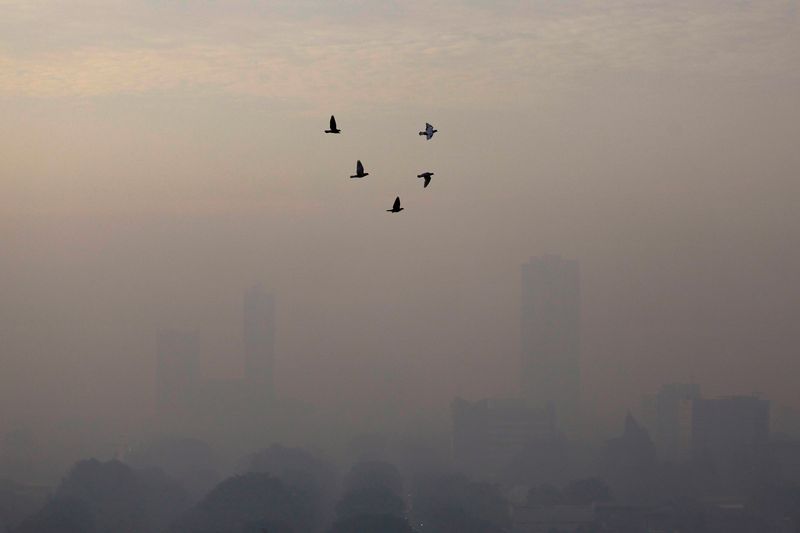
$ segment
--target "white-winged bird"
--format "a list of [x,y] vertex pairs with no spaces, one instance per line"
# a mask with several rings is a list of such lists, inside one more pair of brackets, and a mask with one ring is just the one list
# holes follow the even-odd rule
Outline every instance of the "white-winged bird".
[[364,168],[360,160],[358,160],[356,166],[356,173],[355,175],[351,175],[350,178],[362,178],[369,175],[369,173],[364,173]]
[[437,132],[439,130],[434,129],[432,125],[430,123],[426,123],[426,126],[424,131],[420,131],[418,135],[425,136],[428,141],[432,138],[433,134]]
[[399,195],[394,202],[392,209],[386,211],[396,213],[402,211],[404,208],[400,206],[400,200]]
[[432,172],[424,172],[416,176],[419,178],[424,178],[424,188],[427,188],[431,180],[431,177],[435,174]]
[[326,130],[325,129],[325,133],[330,133],[337,134],[341,133],[341,130],[337,128],[335,117],[331,114],[330,121],[330,129]]

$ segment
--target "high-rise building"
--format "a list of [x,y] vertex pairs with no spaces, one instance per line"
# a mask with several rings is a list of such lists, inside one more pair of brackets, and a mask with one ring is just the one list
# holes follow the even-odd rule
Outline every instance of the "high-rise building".
[[700,398],[700,386],[695,384],[671,383],[663,386],[657,394],[645,397],[643,401],[643,411],[646,416],[645,425],[653,436],[659,456],[676,462],[688,458],[691,444],[693,401]]
[[156,383],[157,405],[160,410],[168,410],[188,407],[197,382],[197,369],[199,354],[199,345],[197,337],[192,333],[174,330],[163,330],[158,332],[157,339],[157,376]]
[[580,416],[580,292],[579,263],[574,260],[563,259],[559,256],[547,255],[534,258],[522,266],[521,333],[521,376],[523,397],[534,407],[552,406],[560,428],[572,432],[578,427]]
[[453,436],[452,442],[454,458],[459,467],[472,474],[492,476],[506,468],[532,445],[544,440],[552,441],[556,436],[552,412],[545,409],[536,409],[529,407],[522,399],[485,399],[475,402],[471,402],[458,398],[452,404]]
[[769,437],[770,402],[754,396],[734,396],[716,399],[698,399],[693,401],[692,416],[692,451],[696,456],[709,455],[719,469],[736,469],[756,459],[765,451]]
[[258,399],[271,399],[273,395],[274,342],[275,332],[275,309],[273,296],[259,286],[254,286],[246,291],[244,297],[244,323],[243,328],[245,351],[245,379],[249,391]]

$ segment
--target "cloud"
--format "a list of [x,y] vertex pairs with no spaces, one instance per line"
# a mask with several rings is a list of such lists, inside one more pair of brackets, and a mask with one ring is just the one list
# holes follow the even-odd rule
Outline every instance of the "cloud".
[[449,101],[464,103],[545,87],[556,87],[573,77],[596,73],[648,73],[659,72],[729,76],[776,76],[797,79],[800,68],[800,41],[794,1],[768,0],[761,2],[702,2],[610,1],[601,4],[578,2],[488,3],[482,2],[408,3],[350,1],[335,4],[310,1],[295,3],[168,4],[125,1],[60,4],[28,2],[3,2],[0,32],[7,36],[0,50],[0,94],[44,97],[85,96],[172,91],[206,92],[313,101],[323,95],[330,101],[396,103],[410,97],[435,100],[446,94]]

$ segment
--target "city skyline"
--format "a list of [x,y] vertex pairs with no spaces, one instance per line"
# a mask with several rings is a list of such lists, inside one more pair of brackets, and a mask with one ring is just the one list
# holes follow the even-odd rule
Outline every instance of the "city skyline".
[[0,533],[437,533],[650,532],[703,533],[790,533],[800,529],[800,251],[800,0],[440,0],[230,0],[223,2],[128,0],[0,0]]

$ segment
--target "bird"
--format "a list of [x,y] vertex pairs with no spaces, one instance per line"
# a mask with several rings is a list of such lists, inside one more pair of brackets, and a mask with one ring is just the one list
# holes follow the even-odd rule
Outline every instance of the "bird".
[[432,172],[424,172],[416,176],[419,178],[424,178],[424,188],[427,188],[431,180],[431,177],[435,174]]
[[325,133],[330,133],[337,134],[341,133],[341,130],[337,128],[335,117],[331,114],[330,121],[330,129],[326,130],[325,129]]
[[398,212],[402,211],[404,208],[400,206],[400,200],[399,195],[395,200],[392,209],[387,210],[387,212],[397,213]]
[[370,174],[364,172],[364,168],[360,160],[358,160],[356,166],[356,173],[355,175],[351,175],[350,178],[362,178],[367,176]]
[[423,136],[424,135],[425,136],[428,141],[432,138],[433,134],[437,132],[439,130],[434,129],[432,125],[430,123],[426,123],[425,131],[421,131],[420,130],[419,135]]

